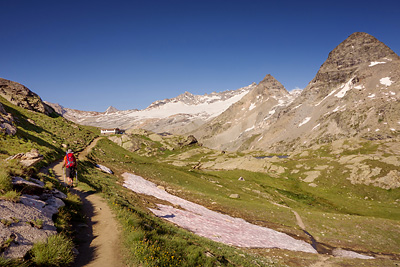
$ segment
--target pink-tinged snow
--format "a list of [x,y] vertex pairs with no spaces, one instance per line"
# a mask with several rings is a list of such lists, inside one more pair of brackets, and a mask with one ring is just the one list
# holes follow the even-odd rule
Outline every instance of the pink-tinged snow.
[[371,62],[369,66],[370,67],[380,64],[384,64],[387,62],[380,62],[374,61],[376,62]]
[[390,77],[383,77],[385,78],[381,78],[380,81],[381,84],[386,86],[390,86],[393,82],[392,82]]
[[247,222],[240,218],[235,218],[227,215],[212,211],[202,206],[175,196],[170,194],[163,190],[158,188],[155,184],[136,175],[125,172],[122,176],[125,178],[124,186],[137,193],[149,195],[169,202],[173,205],[178,205],[183,209],[177,209],[168,205],[157,204],[158,209],[149,209],[156,215],[163,218],[199,235],[210,239],[219,242],[240,247],[265,248],[278,248],[313,253],[317,253],[315,249],[309,244],[303,241],[295,239],[286,234],[264,227],[258,226]]
[[307,117],[297,126],[300,127],[305,124],[309,122],[311,118],[312,117]]

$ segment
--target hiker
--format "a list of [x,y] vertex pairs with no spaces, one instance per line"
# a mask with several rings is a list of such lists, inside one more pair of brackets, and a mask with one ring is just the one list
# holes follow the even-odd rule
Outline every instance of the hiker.
[[77,166],[76,159],[71,149],[68,149],[64,158],[64,160],[63,169],[65,166],[66,170],[65,171],[67,179],[67,185],[71,187],[73,186],[73,178],[75,177],[76,173],[76,168]]

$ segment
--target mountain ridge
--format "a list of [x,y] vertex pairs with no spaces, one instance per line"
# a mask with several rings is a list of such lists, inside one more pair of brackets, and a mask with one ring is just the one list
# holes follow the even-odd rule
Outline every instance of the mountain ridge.
[[[143,128],[147,130],[164,132],[167,131],[174,133],[186,133],[189,129],[193,129],[201,125],[207,120],[220,114],[233,103],[237,101],[251,90],[256,85],[254,84],[234,90],[227,90],[219,93],[215,93],[200,95],[196,95],[186,92],[174,98],[155,101],[145,109],[141,110],[118,110],[114,109],[103,112],[90,112],[75,110],[66,108],[58,109],[59,105],[48,103],[66,118],[77,123],[107,128],[121,128],[125,129],[134,128]],[[182,128],[187,126],[187,129]]]

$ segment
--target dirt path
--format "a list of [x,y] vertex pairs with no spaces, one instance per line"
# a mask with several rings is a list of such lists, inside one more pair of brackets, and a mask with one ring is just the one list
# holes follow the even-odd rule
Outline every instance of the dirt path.
[[[120,235],[119,226],[111,210],[103,199],[92,191],[83,191],[78,188],[73,188],[72,192],[79,195],[83,203],[83,212],[87,219],[86,223],[77,225],[77,237],[79,245],[78,249],[79,253],[73,266],[78,267],[82,266],[95,267],[111,266],[115,267],[126,266],[121,262],[120,247]],[[62,181],[63,180],[62,159],[51,166],[57,178]],[[89,151],[96,145],[99,138],[91,143],[87,148],[78,155],[78,160],[84,160]]]

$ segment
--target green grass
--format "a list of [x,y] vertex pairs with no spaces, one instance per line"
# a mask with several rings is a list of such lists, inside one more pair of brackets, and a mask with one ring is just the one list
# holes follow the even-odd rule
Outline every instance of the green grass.
[[[35,166],[35,170],[43,166],[46,166],[63,155],[65,151],[64,145],[76,151],[82,150],[85,146],[99,134],[99,130],[95,127],[83,126],[77,125],[56,114],[52,114],[52,116],[47,116],[41,113],[29,111],[12,104],[0,96],[0,101],[7,112],[12,114],[17,127],[17,133],[14,137],[3,134],[0,135],[0,159],[4,159],[15,154],[23,152],[27,152],[34,148],[38,149],[40,153],[44,156],[44,160]],[[33,120],[35,125],[28,121],[28,119]]]
[[[144,266],[254,266],[281,266],[268,258],[260,256],[202,238],[153,216],[142,202],[147,202],[129,190],[122,187],[120,179],[115,176],[102,173],[93,167],[94,162],[81,162],[85,167],[85,172],[81,178],[81,184],[86,183],[88,187],[103,193],[116,213],[118,219],[123,227],[123,239],[127,261],[133,266],[139,265]],[[150,171],[152,164],[145,158],[138,157],[134,154],[128,152],[106,140],[101,140],[98,144],[101,149],[95,148],[89,158],[99,163],[105,161],[112,164],[112,169],[118,173],[131,170],[130,168],[138,165],[145,166],[149,165],[146,171]],[[98,154],[103,156],[98,158]]]
[[[310,151],[309,156],[298,159],[294,158],[284,159],[273,164],[284,166],[288,170],[278,178],[267,173],[259,173],[242,170],[222,171],[193,170],[189,167],[179,167],[162,163],[156,158],[149,158],[130,153],[104,140],[99,144],[106,155],[97,150],[93,151],[92,157],[117,171],[117,174],[127,171],[132,172],[167,188],[175,194],[186,199],[203,205],[211,209],[241,217],[249,221],[299,236],[304,236],[297,224],[291,209],[296,210],[302,217],[306,225],[307,231],[314,235],[320,242],[334,246],[375,253],[393,253],[400,254],[400,236],[398,231],[400,216],[399,203],[395,201],[400,198],[400,190],[385,190],[373,186],[352,184],[347,178],[349,174],[346,167],[338,163],[332,155],[329,145],[323,145],[319,151]],[[311,187],[299,179],[305,171],[313,171],[316,167],[325,165],[329,168],[320,170],[321,174],[316,180],[318,187]],[[376,153],[378,149],[377,144],[367,142],[356,152],[346,152],[347,154],[370,153]],[[394,167],[387,164],[375,161],[366,163],[387,170]],[[239,193],[240,199],[234,199],[228,197],[233,193]],[[199,155],[194,154],[191,158],[186,159],[187,163]],[[237,181],[239,177],[245,177],[245,182]],[[295,169],[299,169],[299,173],[290,173]],[[178,157],[180,152],[176,151],[174,156]],[[112,158],[111,162],[107,157]]]
[[1,256],[0,257],[0,266],[3,267],[28,267],[29,265],[29,263],[24,261],[20,259],[6,259]]
[[67,266],[73,262],[74,258],[72,251],[74,245],[71,239],[62,234],[58,234],[49,237],[45,242],[41,242],[34,244],[34,245],[30,252],[32,256],[31,260],[35,265],[40,266]]
[[11,178],[7,170],[3,169],[0,169],[0,194],[3,194],[11,190],[12,190],[12,185]]
[[21,193],[14,190],[10,190],[5,193],[1,195],[0,194],[0,199],[12,202],[19,202],[21,194]]

